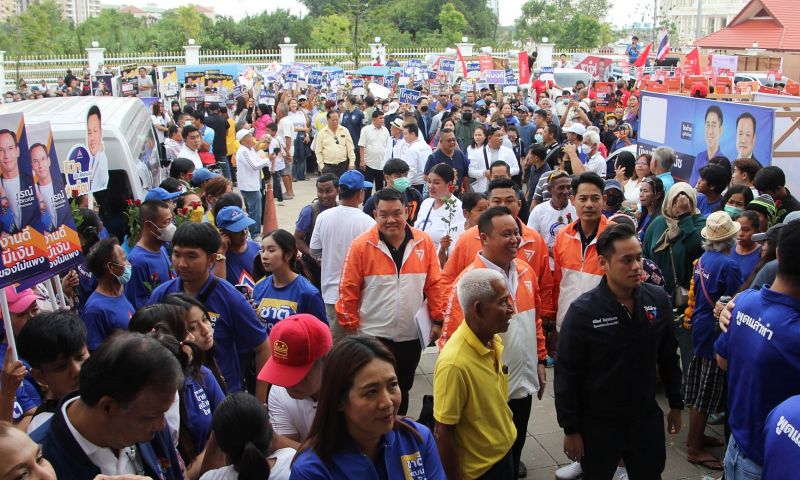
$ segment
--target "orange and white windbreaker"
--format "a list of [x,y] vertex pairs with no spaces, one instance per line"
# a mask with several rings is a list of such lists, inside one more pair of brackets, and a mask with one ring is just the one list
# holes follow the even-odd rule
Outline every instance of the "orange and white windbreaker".
[[553,292],[554,302],[557,307],[556,324],[559,331],[564,317],[570,305],[582,294],[596,287],[601,281],[603,273],[600,267],[596,245],[597,239],[607,226],[607,219],[602,214],[596,235],[584,253],[580,236],[576,228],[579,219],[561,229],[557,234],[553,249],[554,265],[554,285]]
[[[500,334],[504,348],[503,355],[503,362],[508,368],[508,399],[524,398],[537,392],[540,388],[537,370],[538,361],[546,359],[545,339],[542,328],[542,321],[539,313],[541,304],[537,277],[531,266],[522,260],[516,259],[512,263],[508,288],[513,298],[514,314],[509,324],[508,331]],[[457,295],[457,284],[463,274],[475,268],[490,268],[481,256],[477,255],[474,260],[458,277],[450,288],[444,315],[443,333],[438,343],[440,350],[465,319]]]
[[415,315],[427,297],[430,316],[434,320],[441,320],[446,299],[441,285],[441,274],[436,249],[430,237],[422,231],[411,228],[413,238],[407,243],[401,269],[399,273],[386,244],[380,240],[377,225],[355,238],[344,260],[339,289],[339,298],[336,304],[338,322],[344,328],[372,336],[390,339],[398,342],[418,339]]
[[[543,317],[552,318],[555,314],[555,305],[553,293],[553,278],[549,263],[549,257],[547,245],[539,233],[518,220],[517,221],[520,231],[521,239],[516,258],[526,263],[532,267],[540,287],[539,294],[542,303],[540,313]],[[447,291],[455,284],[455,279],[460,275],[462,271],[476,259],[476,255],[482,248],[478,227],[476,226],[465,231],[459,238],[444,267],[442,275],[443,282]]]

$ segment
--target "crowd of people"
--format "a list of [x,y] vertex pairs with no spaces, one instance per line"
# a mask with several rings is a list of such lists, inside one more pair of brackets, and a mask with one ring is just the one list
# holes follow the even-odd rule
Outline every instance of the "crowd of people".
[[[492,89],[432,95],[422,90],[418,104],[351,95],[337,101],[317,93],[283,90],[272,108],[244,95],[232,109],[213,103],[194,108],[153,106],[153,122],[164,144],[166,181],[126,209],[138,221],[122,222],[75,199],[76,224],[86,261],[61,280],[68,309],[53,310],[47,288],[6,289],[18,361],[5,341],[0,393],[0,478],[75,478],[310,479],[349,478],[510,479],[528,475],[522,455],[533,405],[546,395],[549,369],[568,464],[555,473],[558,478],[660,478],[666,463],[664,414],[656,400],[661,387],[667,396],[666,432],[678,434],[688,407],[687,462],[725,472],[725,478],[790,478],[798,467],[796,426],[800,420],[800,264],[791,260],[800,243],[800,205],[787,188],[783,170],[748,159],[710,158],[693,186],[671,174],[677,155],[668,145],[639,155],[634,148],[640,124],[637,91],[621,80],[615,113],[598,113],[590,86],[574,84],[575,100],[556,85],[536,80],[531,91],[508,96]],[[279,205],[294,198],[293,183],[310,179],[315,172],[316,197],[300,210],[293,232],[261,226],[270,191]],[[410,419],[409,396],[424,347],[433,344],[439,348],[427,414]],[[706,434],[709,421],[725,424],[725,438]],[[707,449],[728,445],[723,461]]]

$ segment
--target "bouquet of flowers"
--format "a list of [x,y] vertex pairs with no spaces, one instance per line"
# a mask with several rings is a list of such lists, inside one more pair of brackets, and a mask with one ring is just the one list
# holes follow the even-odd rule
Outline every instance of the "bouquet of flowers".
[[132,248],[138,240],[140,234],[141,228],[139,221],[139,212],[142,201],[138,199],[134,200],[128,199],[125,214],[126,215],[129,232],[127,236],[127,245]]

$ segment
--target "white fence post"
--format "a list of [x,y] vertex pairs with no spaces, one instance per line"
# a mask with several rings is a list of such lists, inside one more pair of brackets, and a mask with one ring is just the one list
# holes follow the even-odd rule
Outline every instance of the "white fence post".
[[195,45],[195,40],[190,38],[187,45],[183,46],[185,53],[185,65],[196,65],[200,64],[200,45]]
[[0,97],[4,97],[6,89],[5,67],[4,66],[4,57],[5,51],[0,50]]
[[296,48],[297,44],[291,43],[291,39],[288,37],[284,37],[284,43],[279,44],[280,50],[280,62],[283,64],[289,64],[295,62],[295,58]]
[[537,43],[537,51],[538,53],[537,62],[540,69],[543,66],[553,66],[553,57],[554,43],[547,43],[547,37],[543,38],[543,43]]
[[456,45],[460,51],[463,56],[473,56],[473,51],[474,43],[468,43],[468,37],[462,37],[462,43],[456,43]]
[[104,63],[104,56],[105,48],[99,47],[99,43],[96,41],[92,41],[92,47],[86,48],[87,53],[88,57],[88,61],[89,71],[91,75],[94,75]]

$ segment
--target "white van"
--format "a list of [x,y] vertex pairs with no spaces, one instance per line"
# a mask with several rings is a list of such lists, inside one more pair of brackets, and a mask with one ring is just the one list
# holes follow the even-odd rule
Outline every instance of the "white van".
[[97,105],[101,111],[103,140],[109,168],[109,182],[106,191],[94,192],[101,205],[122,204],[129,198],[144,199],[147,190],[158,186],[161,180],[159,150],[149,109],[137,98],[76,96],[40,99],[0,105],[0,114],[22,112],[26,123],[40,123],[49,120],[59,161],[63,163],[74,144],[86,144],[86,117],[90,106]]

